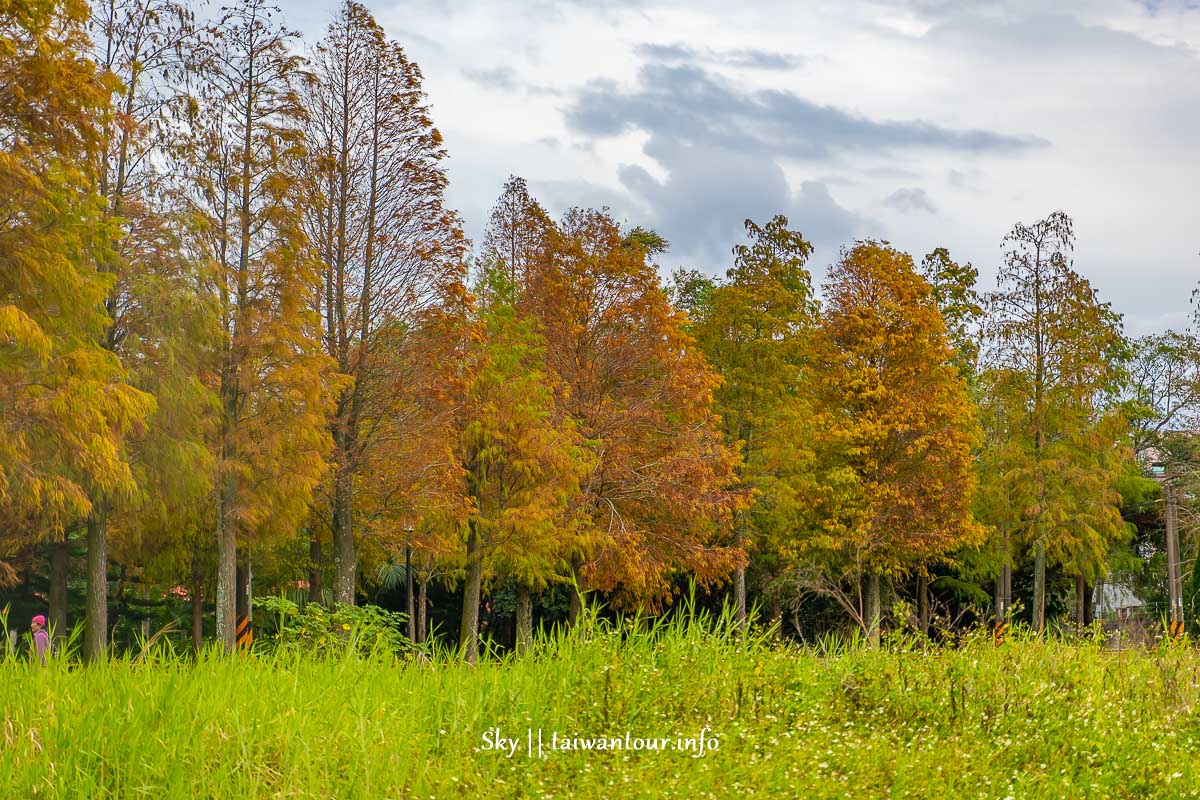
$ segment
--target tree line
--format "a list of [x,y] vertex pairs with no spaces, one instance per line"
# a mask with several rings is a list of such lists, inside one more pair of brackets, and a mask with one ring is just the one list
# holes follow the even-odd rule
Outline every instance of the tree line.
[[98,659],[107,651],[111,582],[187,599],[197,646],[211,605],[217,640],[231,650],[251,571],[260,585],[306,587],[310,601],[352,604],[379,565],[403,565],[411,639],[428,635],[425,594],[432,582],[462,587],[460,642],[469,661],[479,652],[479,606],[489,586],[512,587],[518,650],[533,641],[533,599],[553,585],[569,586],[572,619],[593,591],[617,608],[663,609],[687,579],[729,596],[743,625],[753,596],[776,618],[814,594],[831,600],[876,641],[886,604],[915,583],[915,625],[929,631],[934,580],[967,594],[992,581],[995,614],[1011,613],[1013,568],[1033,562],[1032,625],[1045,626],[1047,567],[1075,577],[1081,622],[1089,590],[1133,536],[1121,504],[1153,493],[1133,456],[1164,448],[1195,399],[1197,347],[1183,333],[1128,341],[1119,317],[1072,266],[1073,223],[1062,211],[1010,230],[995,290],[981,294],[975,269],[938,248],[918,263],[885,241],[860,241],[840,252],[818,296],[809,267],[813,245],[782,216],[747,226],[723,279],[684,269],[663,282],[657,262],[669,246],[655,231],[618,222],[607,209],[574,208],[554,220],[515,176],[506,183],[475,253],[446,197],[445,148],[431,117],[419,69],[358,2],[343,2],[319,41],[307,49],[264,0],[247,0],[205,22],[175,0],[0,0],[0,522],[6,581],[12,586],[46,565],[51,624],[65,630],[73,545],[86,549],[85,654]]

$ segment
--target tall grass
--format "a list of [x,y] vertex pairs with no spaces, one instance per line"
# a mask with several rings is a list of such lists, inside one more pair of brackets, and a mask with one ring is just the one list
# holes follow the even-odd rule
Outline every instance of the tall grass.
[[[402,659],[383,653],[317,659],[293,649],[227,658],[209,650],[192,660],[158,643],[98,666],[79,668],[58,657],[45,669],[16,660],[0,665],[0,797],[288,798],[623,797],[985,797],[989,798],[1182,797],[1198,795],[1200,655],[1191,647],[1107,654],[1096,645],[1017,636],[998,648],[985,636],[954,649],[932,649],[899,640],[876,652],[843,642],[806,650],[774,642],[766,632],[740,636],[729,617],[694,612],[663,620],[588,621],[569,633],[542,635],[529,655],[485,658],[476,668],[461,664],[446,650]],[[697,737],[705,728],[718,744],[700,757],[693,751],[550,751],[551,736]],[[495,729],[520,742],[514,757],[484,747],[484,734]],[[528,756],[526,734],[541,729],[546,757]]]

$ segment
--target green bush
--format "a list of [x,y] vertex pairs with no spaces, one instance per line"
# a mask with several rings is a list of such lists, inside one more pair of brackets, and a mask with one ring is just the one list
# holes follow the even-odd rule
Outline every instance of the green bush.
[[282,596],[268,596],[255,599],[255,607],[271,615],[275,628],[265,636],[267,646],[282,650],[293,650],[320,658],[341,656],[349,650],[364,655],[392,654],[401,655],[411,648],[404,630],[408,615],[388,611],[373,605],[358,606],[337,604],[331,609],[319,603],[307,603],[302,606]]

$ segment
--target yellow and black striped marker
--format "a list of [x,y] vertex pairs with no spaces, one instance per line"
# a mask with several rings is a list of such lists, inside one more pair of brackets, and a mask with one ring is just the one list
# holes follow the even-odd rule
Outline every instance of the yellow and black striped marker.
[[239,618],[236,631],[236,638],[237,648],[243,650],[249,650],[253,640],[253,629],[250,620],[248,616],[243,616]]
[[995,644],[998,646],[1002,644],[1009,630],[1009,623],[1005,621],[996,621],[994,628],[994,636]]

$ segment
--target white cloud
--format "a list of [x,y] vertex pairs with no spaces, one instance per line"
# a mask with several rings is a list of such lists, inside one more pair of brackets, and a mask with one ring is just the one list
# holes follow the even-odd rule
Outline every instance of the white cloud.
[[[372,0],[372,10],[422,67],[433,111],[450,151],[451,200],[464,212],[470,234],[477,234],[506,175],[521,174],[554,210],[576,203],[609,202],[619,218],[661,226],[674,247],[670,258],[718,270],[741,233],[741,220],[784,212],[827,253],[854,236],[884,236],[917,257],[940,244],[979,267],[986,287],[999,260],[999,242],[1011,225],[1063,208],[1077,220],[1076,265],[1125,316],[1134,332],[1183,321],[1195,279],[1200,236],[1192,200],[1200,169],[1200,12],[1190,0],[1087,0],[982,2],[974,0],[772,0],[736,6],[716,0],[473,3],[433,0]],[[332,4],[284,0],[284,13],[313,38]],[[966,146],[1038,137],[1046,146]],[[691,70],[692,82],[667,80],[671,70]]]

